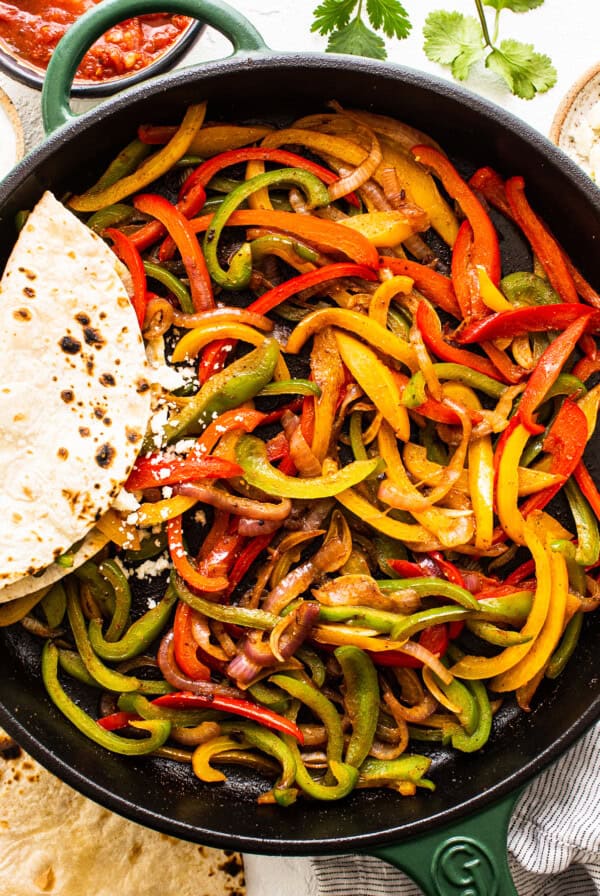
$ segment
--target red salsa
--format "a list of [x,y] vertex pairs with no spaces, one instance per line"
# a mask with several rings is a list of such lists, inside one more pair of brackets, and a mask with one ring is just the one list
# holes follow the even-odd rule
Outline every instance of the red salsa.
[[[92,46],[83,59],[77,72],[77,79],[98,82],[133,73],[148,66],[168,50],[192,21],[183,15],[155,13],[129,19],[110,29]],[[0,38],[8,47],[11,53],[27,63],[42,69],[46,68],[55,47],[71,24],[90,8],[103,0],[19,0],[15,2],[0,1]]]

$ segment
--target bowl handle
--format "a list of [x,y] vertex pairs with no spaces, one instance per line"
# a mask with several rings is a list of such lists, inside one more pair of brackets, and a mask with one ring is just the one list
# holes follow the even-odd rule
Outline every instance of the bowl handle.
[[399,844],[369,852],[403,870],[421,887],[426,896],[517,896],[507,861],[507,835],[509,822],[514,806],[523,791],[518,789],[489,807],[467,818]]
[[107,29],[128,18],[154,12],[169,12],[182,14],[198,19],[215,28],[232,42],[234,53],[243,52],[263,51],[268,49],[260,34],[247,19],[227,4],[210,0],[105,0],[88,11],[70,27],[52,55],[47,71],[42,93],[42,115],[45,129],[48,134],[76,117],[71,110],[69,99],[71,86],[79,63],[89,48]]

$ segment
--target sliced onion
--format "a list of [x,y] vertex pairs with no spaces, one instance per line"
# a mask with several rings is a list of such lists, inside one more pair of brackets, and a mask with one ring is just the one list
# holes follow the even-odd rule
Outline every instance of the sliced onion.
[[438,657],[422,645],[418,643],[409,640],[402,645],[398,650],[420,661],[429,668],[446,684],[450,685],[455,678],[441,662]]
[[211,643],[211,631],[207,617],[193,609],[191,616],[191,628],[192,636],[197,645],[207,654],[222,662],[227,662],[229,657],[222,648]]
[[369,153],[362,163],[350,173],[329,185],[328,190],[331,201],[334,201],[362,187],[372,176],[379,166],[382,160],[382,154],[379,142],[376,136],[372,131],[365,129],[369,135],[371,140],[371,145]]
[[276,532],[281,526],[281,521],[277,520],[259,520],[247,518],[240,518],[238,526],[238,531],[239,535],[247,537],[256,537],[262,535],[270,534]]
[[197,482],[179,484],[173,490],[174,494],[193,497],[202,502],[229,512],[235,515],[255,519],[274,520],[283,521],[290,515],[292,507],[291,499],[283,498],[276,504],[254,500],[233,494],[218,486]]
[[216,683],[212,681],[196,680],[184,675],[176,662],[174,651],[174,633],[172,629],[163,636],[157,655],[158,665],[166,681],[177,689],[186,691],[209,698],[206,707],[210,707],[210,697],[215,694],[225,696],[238,697],[242,696],[238,689]]

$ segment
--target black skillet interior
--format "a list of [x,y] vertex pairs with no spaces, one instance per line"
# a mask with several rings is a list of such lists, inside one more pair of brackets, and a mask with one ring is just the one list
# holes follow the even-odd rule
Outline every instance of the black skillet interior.
[[[46,767],[77,789],[115,811],[149,826],[189,840],[253,852],[301,854],[350,851],[398,841],[480,808],[528,779],[565,749],[599,716],[600,700],[597,654],[600,614],[587,617],[577,655],[557,682],[542,687],[529,716],[507,704],[497,716],[491,741],[478,755],[467,755],[432,749],[435,791],[404,800],[392,791],[358,792],[340,804],[314,804],[303,800],[285,810],[255,803],[266,782],[233,769],[225,785],[202,786],[185,767],[159,759],[131,760],[110,754],[92,744],[67,723],[46,698],[39,675],[39,646],[18,626],[0,631],[0,722]],[[530,198],[588,278],[600,285],[600,259],[596,244],[600,219],[600,194],[572,164],[534,132],[505,113],[452,86],[397,67],[332,57],[287,55],[212,64],[197,72],[185,71],[132,90],[55,134],[0,186],[0,263],[4,261],[14,241],[13,217],[17,210],[30,207],[46,187],[58,194],[88,186],[119,149],[131,139],[139,122],[177,122],[187,104],[208,98],[211,119],[264,121],[285,125],[299,115],[324,109],[328,99],[394,116],[427,131],[441,143],[464,174],[488,163],[505,175],[523,174]],[[504,274],[527,266],[530,256],[510,224],[494,216],[502,236]],[[592,449],[588,453],[592,468],[599,472]]]

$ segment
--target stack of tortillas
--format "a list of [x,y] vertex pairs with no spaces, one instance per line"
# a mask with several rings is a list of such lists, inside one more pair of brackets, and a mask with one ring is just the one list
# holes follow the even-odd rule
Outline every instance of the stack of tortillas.
[[240,855],[180,841],[130,822],[93,803],[61,782],[19,749],[12,747],[10,740],[0,729],[0,896],[37,896],[42,893],[57,896],[207,896],[242,896],[245,892],[243,865]]

